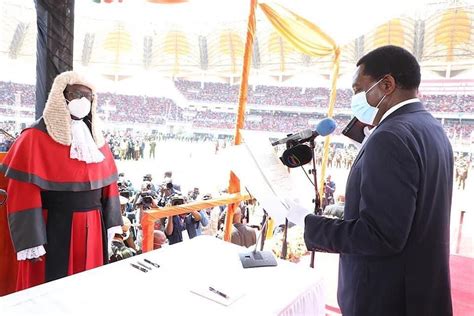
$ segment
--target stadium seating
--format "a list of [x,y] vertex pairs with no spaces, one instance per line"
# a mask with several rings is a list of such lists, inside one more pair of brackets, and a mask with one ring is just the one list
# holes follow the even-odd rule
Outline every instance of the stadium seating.
[[[309,120],[321,119],[323,114],[305,113],[297,108],[316,107],[323,108],[327,106],[330,91],[326,88],[307,88],[258,85],[249,87],[248,104],[256,105],[256,109],[251,112],[252,119],[247,118],[245,125],[247,129],[278,132],[296,131],[307,128]],[[233,129],[235,122],[235,113],[218,112],[210,110],[200,111],[193,109],[184,109],[176,105],[174,101],[168,98],[158,97],[125,95],[107,92],[98,94],[99,106],[99,113],[110,122],[124,122],[162,124],[168,121],[189,122],[194,128],[227,129]],[[237,104],[238,95],[238,86],[221,83],[178,80],[174,82],[177,88],[190,102],[229,103]],[[14,119],[18,104],[21,108],[20,117],[31,116],[34,112],[35,88],[31,85],[8,82],[0,82],[0,115]],[[426,106],[431,112],[456,113],[474,113],[474,95],[420,95]],[[470,137],[474,129],[474,120],[463,120],[445,119],[444,124],[449,137]],[[336,108],[349,110],[352,93],[349,89],[339,89],[337,93]],[[336,115],[337,127],[336,134],[340,133],[342,129],[350,119],[349,115]],[[294,111],[274,111],[275,106],[289,106],[294,107]]]

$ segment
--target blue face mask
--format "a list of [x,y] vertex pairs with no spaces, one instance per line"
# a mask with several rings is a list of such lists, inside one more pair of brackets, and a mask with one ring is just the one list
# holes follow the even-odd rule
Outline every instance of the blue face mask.
[[377,84],[381,82],[384,78],[382,78],[373,85],[366,91],[360,92],[352,96],[351,103],[351,107],[353,115],[360,121],[366,124],[373,125],[373,122],[378,111],[379,106],[386,96],[385,94],[382,99],[378,103],[375,107],[374,107],[369,104],[367,100],[367,93],[373,89]]

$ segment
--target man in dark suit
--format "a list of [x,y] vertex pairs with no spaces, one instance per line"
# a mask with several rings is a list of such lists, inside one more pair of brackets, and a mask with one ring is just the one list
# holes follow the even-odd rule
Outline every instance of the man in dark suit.
[[358,68],[353,81],[354,96],[351,104],[355,116],[360,120],[375,126],[355,160],[347,181],[344,219],[331,219],[311,214],[305,217],[305,241],[309,249],[340,253],[338,299],[343,315],[452,315],[450,285],[449,258],[449,236],[453,173],[453,156],[451,146],[440,123],[428,112],[417,98],[418,87],[420,82],[420,68],[414,56],[404,49],[394,46],[383,46],[365,55],[357,64]]

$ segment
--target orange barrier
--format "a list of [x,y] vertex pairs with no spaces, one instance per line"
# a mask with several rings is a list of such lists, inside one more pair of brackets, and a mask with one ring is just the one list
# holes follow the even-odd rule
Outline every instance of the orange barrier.
[[225,195],[219,198],[209,200],[197,201],[186,204],[161,208],[153,208],[153,209],[144,211],[141,221],[142,230],[143,234],[142,251],[147,252],[153,250],[153,238],[154,224],[158,219],[204,209],[217,206],[228,205],[251,199],[250,195],[246,194],[244,195],[238,193]]
[[[16,254],[14,250],[9,231],[7,214],[6,203],[2,206],[0,206],[0,296],[6,295],[14,292],[16,287],[17,271],[18,266],[16,258]],[[0,175],[0,188],[6,190],[7,180],[1,172]],[[0,163],[5,158],[6,153],[2,152],[0,155]]]

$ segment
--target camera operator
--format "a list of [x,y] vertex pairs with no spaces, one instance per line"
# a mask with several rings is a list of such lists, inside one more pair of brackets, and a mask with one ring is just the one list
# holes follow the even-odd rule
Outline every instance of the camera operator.
[[[154,208],[158,208],[158,194],[152,189],[153,187],[152,183],[148,181],[143,181],[140,192],[134,196],[136,200],[134,204],[134,210],[138,209],[137,217],[138,217],[137,221],[140,223],[145,210],[149,210],[153,207]],[[155,229],[161,230],[162,226],[160,220],[155,223]],[[141,234],[140,237],[141,239]]]
[[173,182],[172,171],[166,171],[164,174],[163,183],[172,183],[173,189],[176,191],[180,192],[181,195],[181,186]]
[[142,210],[148,210],[152,208],[150,207],[158,207],[158,195],[156,191],[155,192],[154,187],[152,183],[148,181],[144,181],[142,184],[140,193],[137,200],[136,204],[139,205]]
[[122,172],[118,174],[118,182],[122,183],[125,186],[123,187],[130,188],[132,190],[133,190],[133,186],[130,180],[125,178],[125,174]]
[[165,207],[169,202],[171,198],[172,197],[176,195],[181,195],[181,192],[175,189],[172,182],[165,182],[160,188],[160,194],[157,203],[159,207]]
[[[184,241],[183,240],[182,232],[185,228],[185,220],[186,214],[181,214],[179,215],[169,216],[166,221],[165,226],[165,234],[168,239],[170,245]],[[174,195],[176,196],[170,197],[168,205],[173,206],[180,205],[184,204],[184,197],[178,195]]]
[[200,191],[199,187],[194,187],[193,190],[188,192],[188,200],[193,201],[197,200],[200,195]]
[[209,225],[209,220],[205,210],[201,210],[197,211],[193,211],[185,216],[185,226],[188,233],[189,238],[191,239],[202,234],[202,230],[204,226],[205,227]]
[[117,182],[119,193],[119,195],[128,199],[129,199],[134,195],[134,191],[133,188],[128,187],[124,182]]
[[109,258],[110,262],[113,262],[128,258],[141,253],[141,252],[136,245],[130,232],[131,224],[130,220],[126,217],[123,217],[124,226],[122,224],[122,234],[115,234],[113,238],[111,243],[111,247],[109,250]]
[[[129,179],[126,179],[124,173],[122,172],[123,173],[119,173],[118,177],[117,186],[118,184],[119,195],[129,199],[135,194],[135,191],[131,182]],[[130,212],[132,207],[131,204],[127,208],[127,212]]]
[[152,180],[152,175],[150,174],[146,174],[143,178],[143,180],[142,187],[144,183],[149,184],[147,183],[151,183],[151,187],[150,189],[156,192],[157,192],[156,187],[153,185]]

